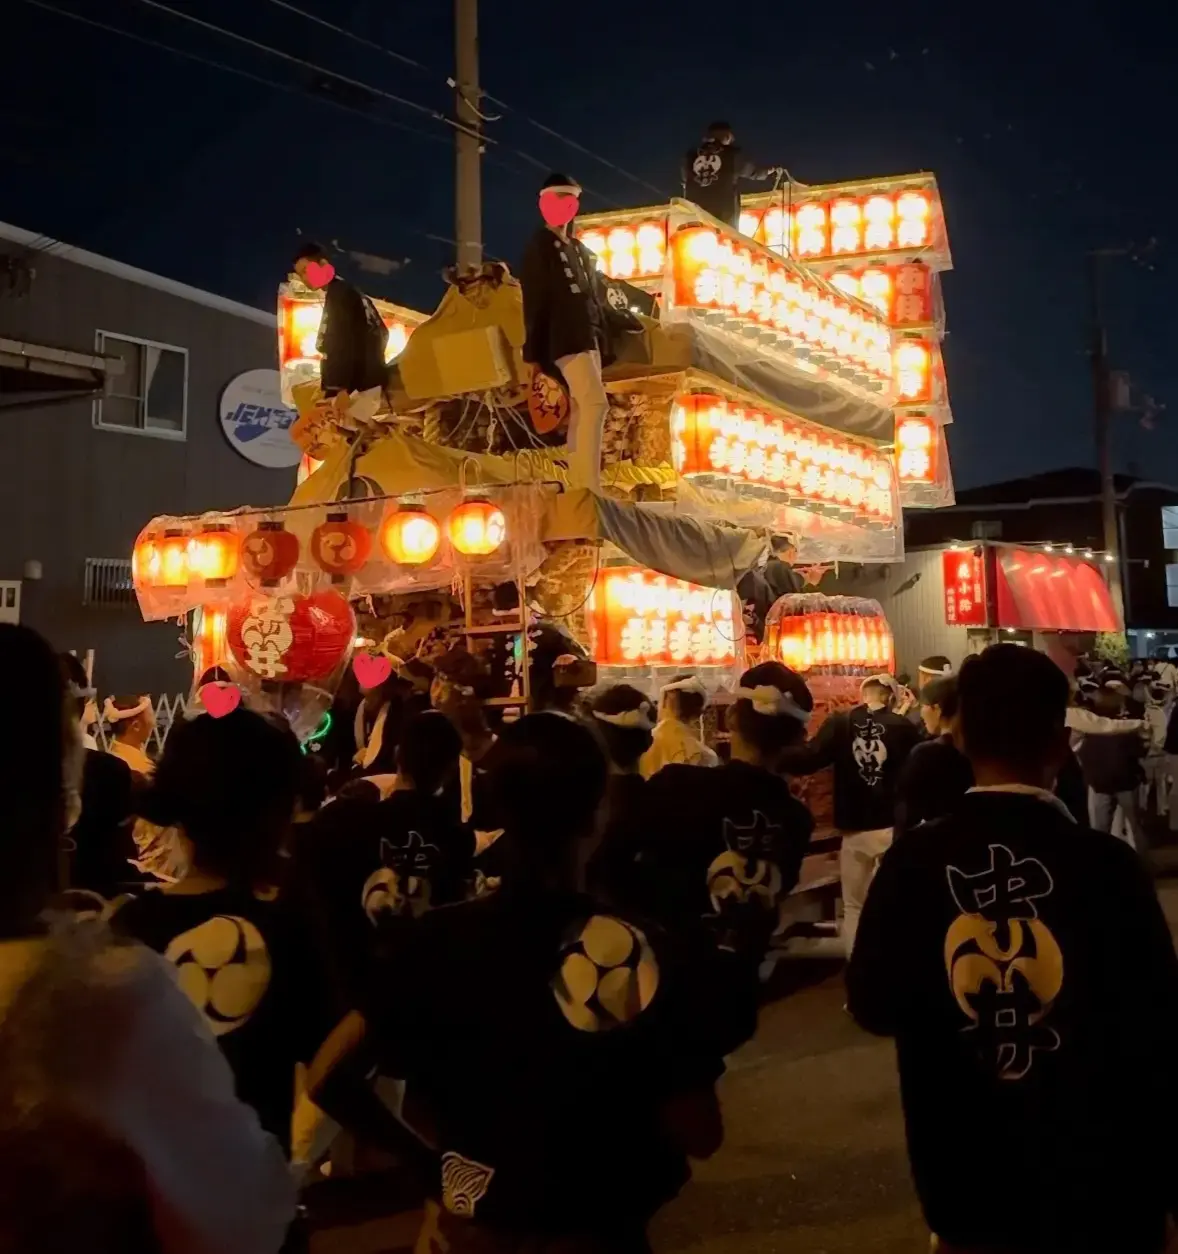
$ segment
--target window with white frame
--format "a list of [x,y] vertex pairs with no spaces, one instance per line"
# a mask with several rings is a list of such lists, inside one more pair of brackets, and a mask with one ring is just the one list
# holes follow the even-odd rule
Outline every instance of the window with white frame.
[[94,402],[94,426],[110,430],[129,431],[169,438],[184,438],[186,430],[188,353],[186,349],[99,330],[96,336],[97,353],[122,358],[124,370],[111,378],[109,391]]
[[1160,509],[1163,534],[1163,545],[1168,549],[1178,549],[1178,506],[1165,506]]
[[1166,564],[1166,573],[1167,604],[1172,607],[1178,607],[1178,564]]

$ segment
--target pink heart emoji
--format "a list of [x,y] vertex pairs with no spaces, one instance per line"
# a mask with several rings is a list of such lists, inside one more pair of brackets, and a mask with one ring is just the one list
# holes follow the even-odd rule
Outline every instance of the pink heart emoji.
[[320,289],[327,286],[335,276],[335,267],[329,262],[309,261],[305,269],[306,282],[312,289]]
[[359,653],[354,658],[353,669],[362,690],[371,690],[383,684],[391,674],[392,664],[388,656],[381,654]]
[[574,195],[548,190],[540,192],[539,205],[543,220],[551,227],[562,227],[567,225],[576,217],[579,207],[579,198]]
[[214,718],[223,718],[239,707],[242,693],[236,685],[213,682],[200,687],[198,695],[207,712]]

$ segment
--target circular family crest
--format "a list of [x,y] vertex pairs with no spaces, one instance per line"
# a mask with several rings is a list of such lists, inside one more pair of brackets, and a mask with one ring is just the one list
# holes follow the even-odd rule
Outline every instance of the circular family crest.
[[534,428],[538,435],[550,434],[566,422],[569,414],[569,397],[560,382],[537,368],[533,369],[528,395],[528,412]]

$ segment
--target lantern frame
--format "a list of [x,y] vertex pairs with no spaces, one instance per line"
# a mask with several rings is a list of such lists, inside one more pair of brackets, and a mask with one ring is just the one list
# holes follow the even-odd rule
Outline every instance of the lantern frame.
[[[326,516],[323,523],[316,527],[312,534],[310,546],[312,557],[318,567],[329,576],[333,584],[341,584],[361,570],[368,561],[372,551],[373,539],[371,531],[362,524],[351,518],[346,510],[331,510]],[[332,530],[343,531],[354,540],[356,550],[353,556],[345,561],[334,564],[325,559],[323,542]]]
[[[507,527],[506,516],[501,508],[484,495],[475,494],[468,496],[451,511],[446,523],[446,533],[452,547],[459,555],[471,560],[486,559],[500,550],[507,538]],[[463,531],[465,519],[474,510],[482,519],[482,540],[469,545]],[[499,537],[492,545],[487,542],[497,516]]]
[[[239,571],[241,564],[242,537],[224,522],[205,526],[188,540],[187,557],[190,574],[202,579],[206,588],[214,589],[226,587]],[[212,578],[205,572],[210,568],[209,555],[215,552],[221,557]],[[221,541],[229,542],[222,546]]]
[[[428,512],[422,504],[405,502],[387,514],[380,524],[378,538],[381,550],[388,559],[398,565],[415,568],[425,566],[434,560],[441,546],[442,526],[434,516]],[[423,556],[409,557],[402,547],[404,528],[427,519],[432,528],[432,542]]]
[[[282,519],[264,519],[242,541],[241,558],[248,579],[255,580],[261,588],[275,588],[297,567],[301,546],[297,536],[287,530]],[[266,533],[267,537],[288,536],[294,544],[289,544],[284,541],[267,541],[274,544],[275,561],[263,567],[250,553],[250,542],[261,533]],[[282,548],[288,550],[284,556],[281,552]]]

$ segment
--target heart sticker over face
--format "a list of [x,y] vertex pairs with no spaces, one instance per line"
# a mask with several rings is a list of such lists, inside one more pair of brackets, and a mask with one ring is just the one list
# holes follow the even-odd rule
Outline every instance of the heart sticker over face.
[[564,227],[575,218],[579,208],[579,197],[570,194],[553,191],[542,191],[539,198],[539,204],[541,215],[545,223],[551,227]]
[[241,700],[241,690],[235,685],[215,682],[206,684],[199,689],[198,695],[207,712],[214,718],[221,718],[231,713],[239,707]]
[[329,262],[309,261],[305,269],[305,278],[307,285],[314,289],[319,289],[328,285],[335,276],[334,266]]
[[388,656],[381,654],[358,653],[353,660],[353,669],[362,690],[366,691],[378,687],[388,679],[392,670],[392,663]]

